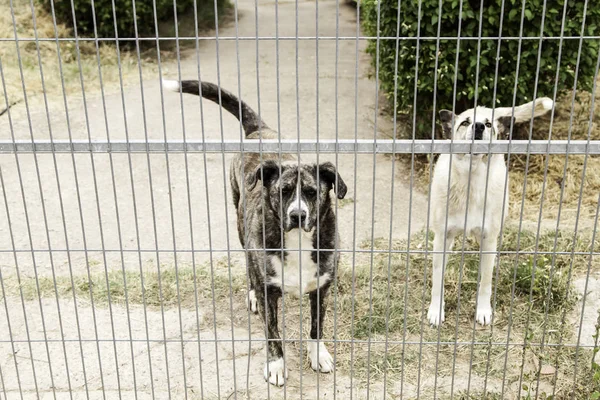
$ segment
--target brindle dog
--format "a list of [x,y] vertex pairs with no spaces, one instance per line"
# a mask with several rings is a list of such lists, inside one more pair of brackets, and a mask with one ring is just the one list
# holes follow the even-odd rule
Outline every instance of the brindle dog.
[[[237,211],[239,239],[246,252],[251,288],[247,298],[248,307],[254,312],[259,312],[266,325],[266,334],[268,341],[268,357],[264,372],[265,379],[272,384],[282,387],[287,377],[278,325],[278,302],[283,292],[297,297],[309,293],[311,308],[311,340],[307,345],[312,368],[317,371],[328,372],[334,370],[334,361],[323,342],[315,342],[322,337],[324,316],[326,311],[325,297],[336,273],[338,257],[335,251],[338,240],[335,216],[329,190],[334,189],[339,199],[343,199],[348,189],[332,163],[326,162],[318,165],[300,163],[288,154],[280,156],[270,153],[244,153],[236,156],[231,163],[230,178],[234,203]],[[278,134],[269,128],[248,105],[229,92],[212,83],[195,81],[164,81],[163,86],[171,90],[198,95],[217,103],[241,121],[247,139],[277,139]]]

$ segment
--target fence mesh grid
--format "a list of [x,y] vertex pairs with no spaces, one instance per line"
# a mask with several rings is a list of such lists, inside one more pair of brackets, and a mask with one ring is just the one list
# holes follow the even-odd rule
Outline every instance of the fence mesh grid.
[[[234,0],[223,16],[219,4],[193,2],[184,13],[173,0],[171,20],[159,21],[158,10],[165,1],[131,1],[133,35],[120,35],[119,2],[89,1],[93,35],[78,33],[81,1],[71,0],[69,23],[58,21],[55,1],[0,0],[0,12],[9,28],[0,28],[0,74],[4,102],[0,106],[0,181],[3,203],[0,228],[0,280],[3,305],[0,320],[0,398],[369,398],[596,398],[600,393],[597,359],[600,303],[597,225],[600,208],[599,143],[595,117],[600,38],[584,23],[593,1],[565,2],[561,14],[541,15],[539,35],[523,35],[528,2],[500,1],[500,17],[510,8],[521,16],[519,34],[483,34],[485,1],[459,1],[458,32],[442,32],[442,17],[435,19],[437,35],[420,35],[431,15],[416,19],[416,35],[401,35],[401,12],[408,7],[422,16],[422,2],[398,1],[396,36],[381,35],[381,1],[376,2],[376,35],[363,35],[361,2]],[[504,78],[514,83],[512,103],[496,109],[476,108],[467,126],[489,110],[491,123],[510,116],[507,138],[456,136],[439,139],[437,98],[440,57],[450,46],[456,50],[451,92],[459,97],[461,42],[476,41],[473,105],[478,104],[480,66],[495,63],[494,83]],[[295,166],[330,163],[339,174],[331,183],[335,230],[318,222],[330,215],[317,196],[314,238],[287,227],[284,208],[276,221],[264,217],[273,204],[247,190],[249,172],[241,166],[239,214],[229,167],[239,153],[261,160],[255,179],[268,180],[267,160],[276,160],[277,177]],[[534,91],[527,98],[536,99],[544,43],[559,41],[555,83],[542,140],[534,137],[536,108],[516,104],[523,42],[538,41]],[[213,103],[171,92],[167,79],[212,82],[243,100],[278,133],[274,136],[246,139],[243,122],[228,115],[222,92]],[[278,292],[265,282],[257,287],[252,274],[269,273],[279,259],[291,265],[280,269],[281,281],[301,287],[313,263],[338,267],[317,277],[315,284],[330,290],[312,290],[307,297],[283,289],[277,310]],[[412,112],[405,114],[398,107],[399,56],[415,45]],[[395,42],[393,92],[386,100],[380,81],[380,43]],[[561,18],[563,29],[572,5],[578,5],[583,19],[578,35],[544,33],[544,18]],[[583,44],[596,45],[592,89],[582,96],[577,86]],[[577,61],[568,67],[575,85],[560,95],[559,76],[563,46],[578,46]],[[434,103],[425,111],[418,104],[423,63],[432,63]],[[515,76],[499,76],[501,43],[518,42]],[[461,35],[465,7],[478,9],[477,36]],[[481,312],[481,284],[491,278],[490,315]],[[524,140],[505,140],[518,130],[515,117],[526,112]],[[201,6],[210,9],[215,29],[202,32]],[[419,135],[421,116],[435,116],[426,140]],[[98,35],[108,11],[114,30],[112,37]],[[481,42],[498,42],[496,55],[481,54]],[[498,222],[498,235],[493,247],[485,227]],[[420,46],[434,46],[435,59],[421,59]],[[138,19],[135,12],[151,7],[152,21]],[[464,198],[457,201],[451,189],[463,182]],[[305,257],[307,241],[324,244]],[[434,172],[446,164],[449,173],[436,181]],[[436,270],[445,276],[435,298]],[[286,190],[281,186],[272,195],[283,203]],[[453,107],[451,125],[465,121]],[[139,35],[140,23],[150,25],[150,35]],[[274,324],[281,337],[274,337],[265,324]],[[317,189],[327,176],[315,171]],[[493,169],[500,156],[505,169]],[[273,358],[280,344],[283,359]],[[344,179],[348,195],[339,195]],[[462,212],[451,214],[456,200]],[[247,113],[239,101],[238,116]],[[483,265],[494,265],[491,277]],[[502,192],[488,195],[498,185]]]

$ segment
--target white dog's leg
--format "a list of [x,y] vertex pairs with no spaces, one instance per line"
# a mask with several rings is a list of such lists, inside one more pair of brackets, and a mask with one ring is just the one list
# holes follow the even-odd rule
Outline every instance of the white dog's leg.
[[483,252],[494,252],[482,254],[480,266],[480,278],[481,278],[478,290],[476,317],[477,322],[482,325],[490,324],[492,316],[491,298],[493,269],[495,261],[497,245],[497,237],[491,235],[483,239],[481,246]]
[[444,235],[440,234],[435,234],[433,245],[434,252],[433,257],[432,286],[431,297],[431,301],[428,312],[428,319],[431,325],[437,326],[444,321],[444,300],[443,275],[446,264],[448,260],[449,254],[440,253],[444,250],[444,240],[445,242],[445,251],[450,251],[453,245],[454,236],[448,234]]

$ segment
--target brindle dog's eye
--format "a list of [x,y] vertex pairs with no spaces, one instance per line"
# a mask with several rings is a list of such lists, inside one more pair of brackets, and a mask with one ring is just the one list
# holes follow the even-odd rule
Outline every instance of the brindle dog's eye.
[[492,126],[493,125],[489,122],[488,122],[484,125],[488,128],[491,128]]
[[284,195],[288,195],[292,193],[294,189],[293,187],[287,186],[282,188],[282,194]]
[[309,197],[314,197],[316,194],[316,190],[312,188],[305,188],[304,187],[303,192],[305,196],[311,198]]
[[471,123],[467,120],[466,120],[462,122],[461,125],[462,126],[467,126]]

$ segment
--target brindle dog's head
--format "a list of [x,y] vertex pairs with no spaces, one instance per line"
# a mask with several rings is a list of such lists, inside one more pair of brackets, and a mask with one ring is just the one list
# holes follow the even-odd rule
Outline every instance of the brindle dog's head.
[[332,163],[326,162],[318,165],[314,164],[280,164],[275,161],[269,160],[264,162],[252,173],[247,176],[247,190],[252,190],[261,179],[265,201],[265,206],[271,207],[273,211],[283,222],[283,227],[287,231],[300,227],[309,233],[316,226],[318,214],[324,216],[331,204],[329,193],[331,189],[334,189],[338,198],[343,200],[348,188]]

